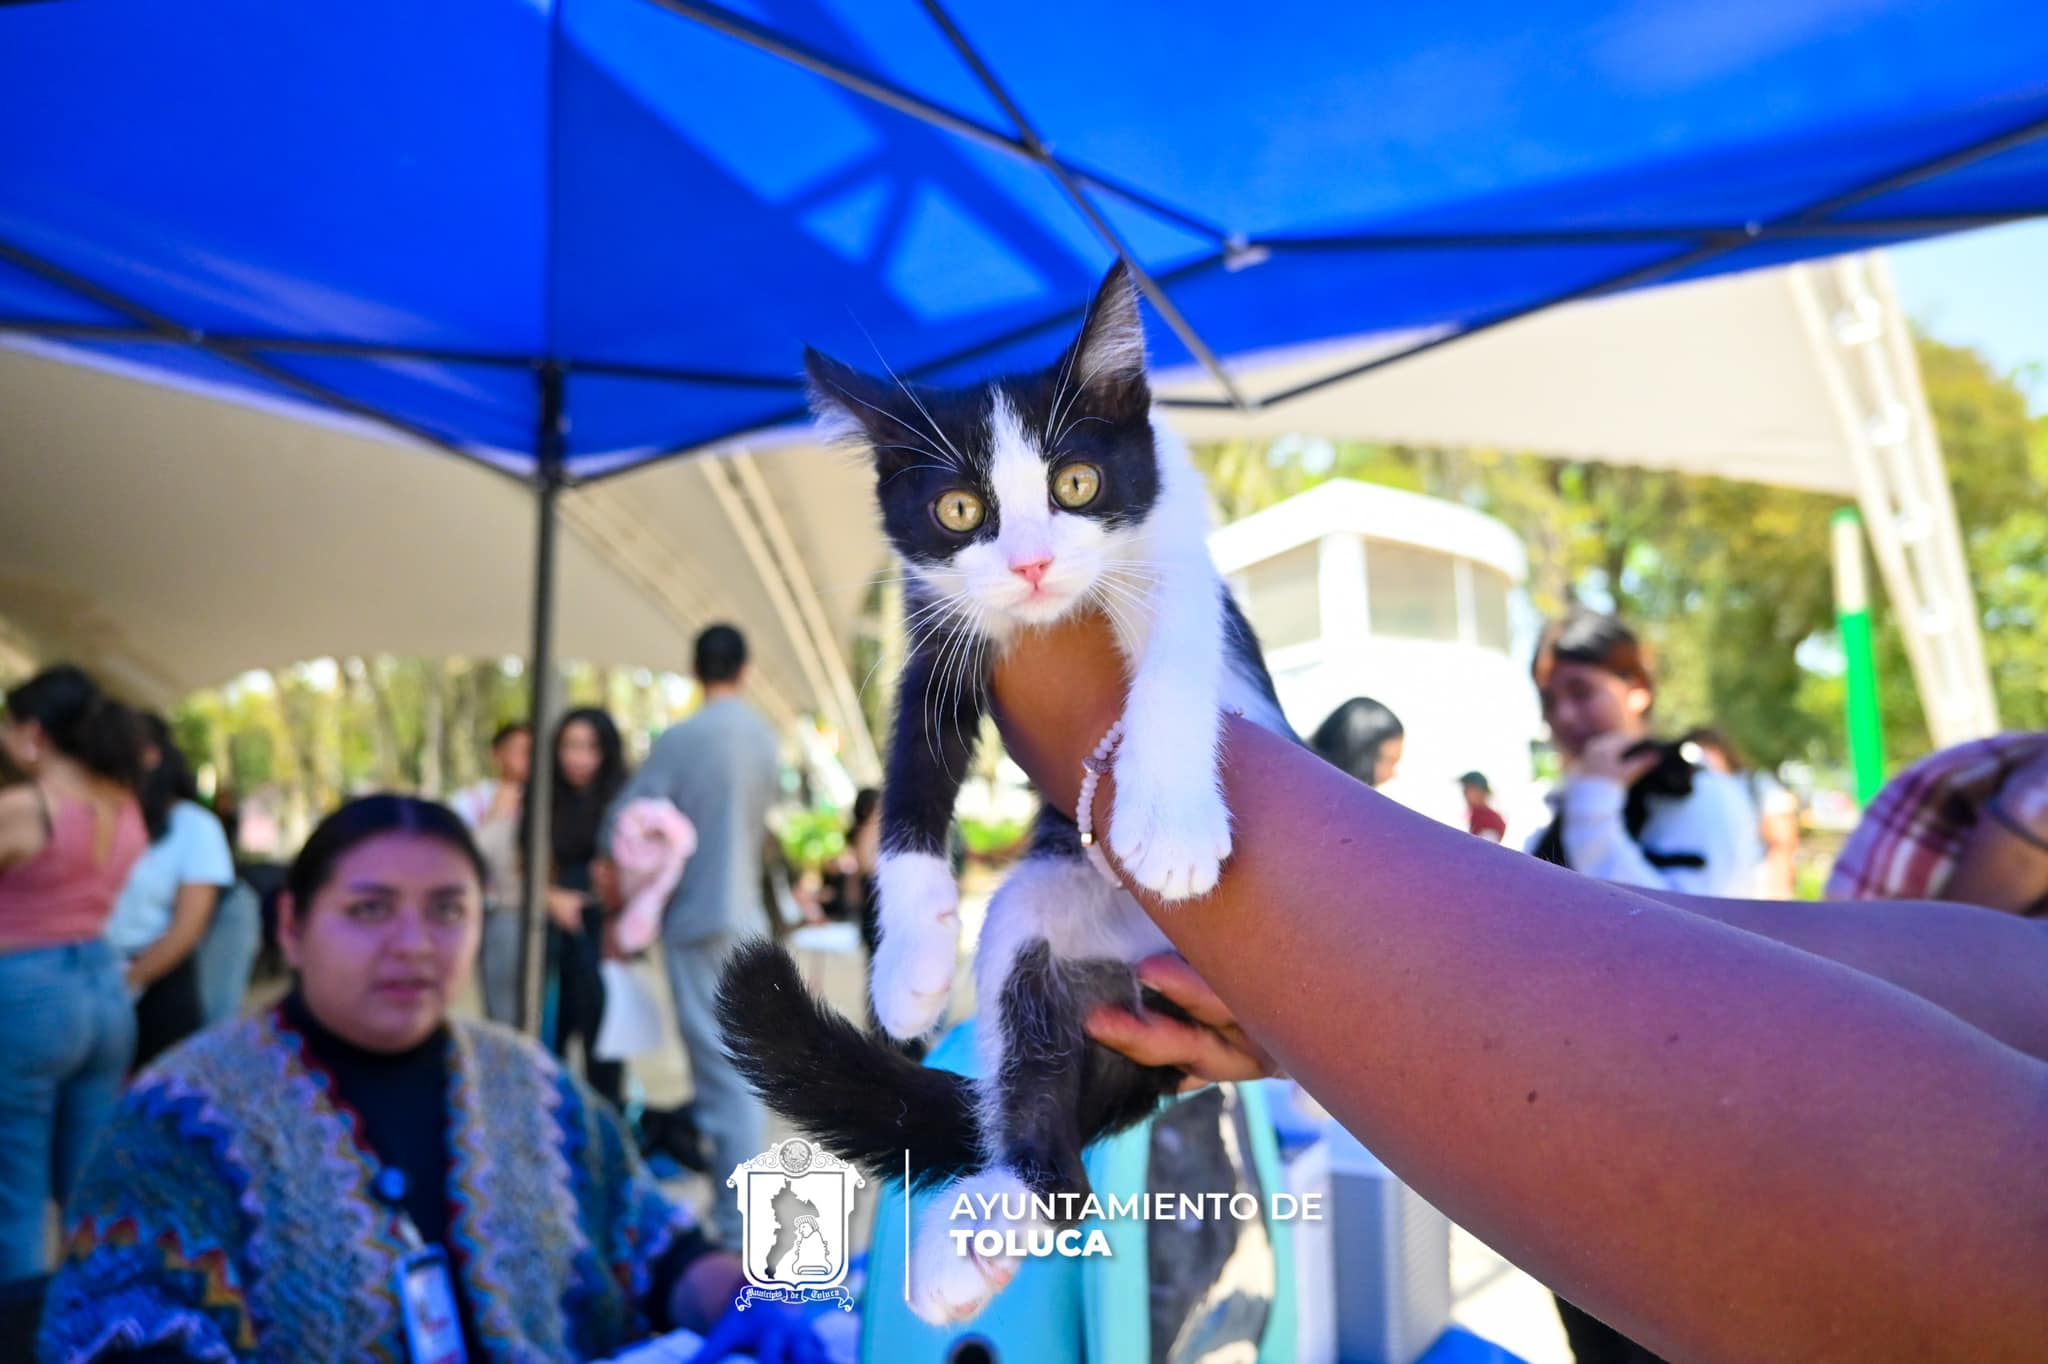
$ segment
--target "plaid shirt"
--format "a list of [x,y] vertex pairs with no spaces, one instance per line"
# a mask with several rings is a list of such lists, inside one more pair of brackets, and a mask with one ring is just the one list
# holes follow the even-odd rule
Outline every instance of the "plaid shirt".
[[1943,750],[1919,762],[1889,782],[1874,799],[1839,855],[1825,890],[1827,899],[1922,899],[1938,897],[1953,874],[1959,853],[1977,824],[1979,806],[2000,787],[2009,771],[2048,747],[2048,733],[2026,732],[1999,735]]

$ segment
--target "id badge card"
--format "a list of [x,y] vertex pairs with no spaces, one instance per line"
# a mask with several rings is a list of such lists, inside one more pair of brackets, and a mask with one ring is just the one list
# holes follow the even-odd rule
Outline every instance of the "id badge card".
[[397,1272],[397,1288],[410,1364],[468,1364],[445,1251],[436,1244],[409,1251],[400,1262]]

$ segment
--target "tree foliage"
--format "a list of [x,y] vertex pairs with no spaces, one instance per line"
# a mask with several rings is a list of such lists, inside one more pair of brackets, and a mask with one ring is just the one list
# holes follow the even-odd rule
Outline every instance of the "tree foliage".
[[[1836,768],[1846,763],[1839,653],[1834,631],[1829,519],[1841,498],[1652,469],[1544,459],[1511,451],[1430,449],[1292,440],[1273,445],[1239,441],[1197,448],[1221,515],[1233,520],[1332,478],[1349,478],[1443,496],[1496,516],[1521,535],[1530,559],[1529,597],[1546,616],[1575,601],[1617,611],[1636,625],[1660,655],[1659,725],[1669,732],[1697,723],[1717,723],[1753,761],[1774,765],[1792,758]],[[2048,728],[2048,421],[2030,418],[2021,391],[1972,351],[1922,339],[1918,350],[1929,402],[1946,457],[2002,719],[2008,727]],[[1876,634],[1888,750],[1894,767],[1928,751],[1929,739],[1897,626],[1880,599]]]

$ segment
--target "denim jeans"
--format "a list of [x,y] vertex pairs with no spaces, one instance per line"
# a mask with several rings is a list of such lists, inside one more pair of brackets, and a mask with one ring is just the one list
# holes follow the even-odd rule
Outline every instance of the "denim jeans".
[[245,882],[239,881],[224,890],[197,952],[200,999],[204,1025],[209,1026],[238,1016],[250,981],[251,970],[262,941],[261,906],[255,891]]
[[0,1048],[0,1281],[36,1276],[48,1271],[46,1236],[49,1200],[64,1200],[120,1097],[135,1043],[135,1016],[117,953],[103,941],[0,953],[0,1019],[6,1019],[7,1044]]

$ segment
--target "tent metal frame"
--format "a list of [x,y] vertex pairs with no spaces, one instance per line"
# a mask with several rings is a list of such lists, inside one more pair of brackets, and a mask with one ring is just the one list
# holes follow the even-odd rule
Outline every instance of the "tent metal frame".
[[[1837,215],[1860,204],[2048,135],[2048,117],[2040,117],[1871,178],[1771,220],[1730,225],[1681,225],[1549,231],[1366,234],[1247,239],[1098,171],[1059,158],[940,0],[922,0],[929,17],[1014,128],[1003,130],[704,0],[646,0],[664,10],[805,70],[911,119],[1040,166],[1093,230],[1131,267],[1138,286],[1225,396],[1164,398],[1166,407],[1249,410],[1278,405],[1564,304],[1595,298],[1663,279],[1764,241],[1859,240],[1877,241],[1996,225],[2048,213],[2048,205],[1997,213],[1842,220]],[[527,865],[548,866],[551,763],[543,749],[555,721],[554,613],[560,494],[573,487],[726,444],[746,434],[803,419],[798,379],[571,357],[208,331],[188,326],[17,244],[0,239],[0,259],[124,319],[120,324],[0,316],[0,331],[60,341],[181,346],[210,355],[327,409],[358,418],[526,484],[535,494],[536,542],[532,647],[533,798],[540,808],[528,828]],[[1214,271],[1252,268],[1275,253],[1384,252],[1668,244],[1681,250],[1473,320],[1408,346],[1262,397],[1249,396],[1167,292],[1171,284]],[[534,375],[538,412],[531,473],[520,474],[443,434],[298,373],[268,357],[291,354],[525,369]],[[577,374],[790,393],[791,408],[587,478],[577,478],[567,449],[568,379]],[[1213,251],[1157,275],[1145,266],[1093,197],[1105,193],[1213,244]],[[529,877],[522,937],[523,1023],[538,1027],[545,878]],[[1071,322],[1081,310],[1071,307],[962,349],[906,368],[913,377],[932,375]],[[1896,500],[1875,481],[1865,491],[1866,513],[1898,514]],[[1852,432],[1863,479],[1877,467],[1861,432]],[[1915,565],[1921,576],[1952,577],[1946,550],[1941,560]],[[1881,567],[1905,569],[1888,547],[1880,550]],[[802,658],[830,641],[794,641]]]
[[1898,324],[1899,308],[1882,261],[1847,256],[1791,277],[1793,298],[1850,459],[1863,526],[1894,614],[1907,625],[1902,634],[1934,744],[1942,748],[1996,731],[1998,719],[1980,632],[1971,626],[1979,614],[1948,484],[1906,328]]

